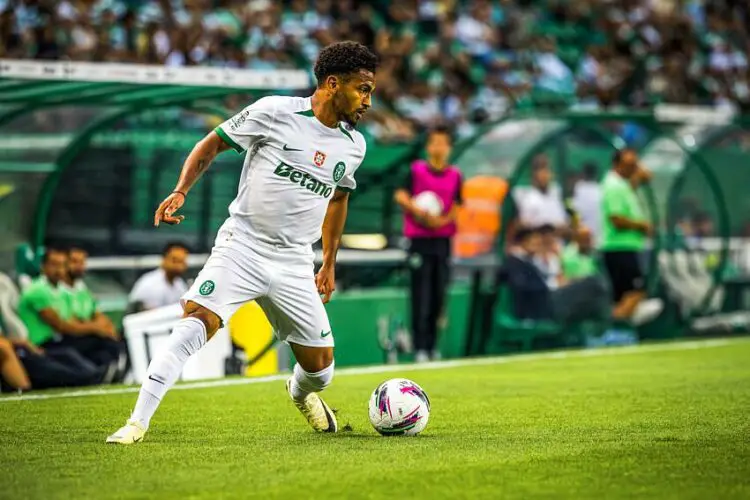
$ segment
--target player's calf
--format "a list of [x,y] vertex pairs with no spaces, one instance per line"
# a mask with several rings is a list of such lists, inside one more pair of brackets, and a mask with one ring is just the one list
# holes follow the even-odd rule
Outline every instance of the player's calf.
[[185,317],[176,324],[163,350],[156,355],[149,365],[146,379],[143,383],[133,412],[126,425],[106,440],[111,443],[130,444],[141,441],[150,421],[167,392],[175,384],[188,358],[202,348],[218,329],[221,323],[220,318],[210,311],[190,301],[185,309]]
[[[334,367],[332,347],[318,348],[306,347],[292,344],[292,348],[298,361],[295,365],[293,374],[287,382],[287,391],[295,405],[316,431],[325,432],[337,432],[338,424],[334,413],[318,394],[326,388],[331,383],[334,373]],[[315,371],[308,371],[312,369],[320,368]]]
[[308,394],[321,392],[330,385],[334,375],[334,363],[332,362],[329,366],[319,371],[311,373],[306,371],[297,363],[294,367],[293,374],[291,378],[291,383],[290,396],[296,401],[303,401]]

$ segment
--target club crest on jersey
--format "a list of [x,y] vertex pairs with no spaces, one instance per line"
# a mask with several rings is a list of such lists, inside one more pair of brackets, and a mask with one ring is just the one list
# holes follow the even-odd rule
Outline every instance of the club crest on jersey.
[[326,154],[320,151],[316,151],[314,157],[314,163],[317,167],[321,167],[324,163],[326,159]]

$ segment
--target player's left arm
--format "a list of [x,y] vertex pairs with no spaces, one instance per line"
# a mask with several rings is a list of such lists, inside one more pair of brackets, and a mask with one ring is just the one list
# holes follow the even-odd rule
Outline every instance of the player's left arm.
[[316,277],[316,282],[319,292],[323,297],[323,302],[327,303],[335,289],[335,263],[348,212],[349,191],[337,189],[328,205],[322,228],[323,263]]

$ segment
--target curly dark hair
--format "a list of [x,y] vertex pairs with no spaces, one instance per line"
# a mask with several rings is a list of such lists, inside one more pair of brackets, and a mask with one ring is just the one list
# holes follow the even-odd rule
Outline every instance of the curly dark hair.
[[331,44],[320,51],[319,55],[314,67],[314,73],[319,86],[324,82],[327,77],[333,75],[344,75],[354,73],[362,69],[372,72],[376,71],[378,64],[378,57],[367,47],[357,42],[351,41],[344,41]]

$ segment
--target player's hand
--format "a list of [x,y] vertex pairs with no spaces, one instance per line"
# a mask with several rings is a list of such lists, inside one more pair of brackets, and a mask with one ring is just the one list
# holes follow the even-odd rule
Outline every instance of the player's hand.
[[324,304],[329,302],[332,294],[335,290],[335,271],[333,266],[329,267],[324,265],[317,274],[315,278],[316,286]]
[[174,215],[174,213],[182,207],[185,201],[185,195],[175,192],[169,195],[160,205],[155,213],[154,222],[155,227],[159,226],[160,222],[164,222],[171,225],[178,224],[184,220],[184,215]]

